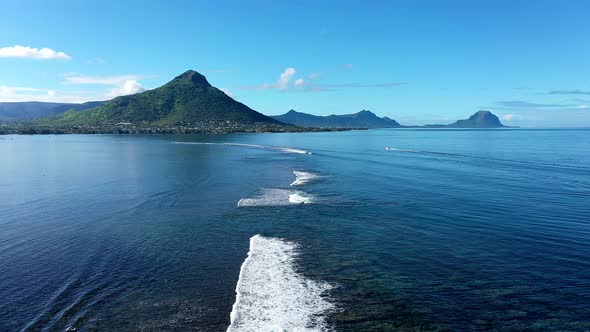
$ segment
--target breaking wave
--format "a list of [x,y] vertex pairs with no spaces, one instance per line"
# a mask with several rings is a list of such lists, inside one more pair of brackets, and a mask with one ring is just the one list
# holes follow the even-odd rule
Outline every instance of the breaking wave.
[[263,188],[258,191],[257,194],[252,197],[244,198],[240,199],[237,204],[238,207],[272,206],[284,206],[294,204],[310,204],[315,202],[314,197],[298,191],[283,189],[279,189]]
[[316,179],[319,177],[318,175],[313,173],[300,171],[293,171],[294,176],[295,175],[296,179],[292,184],[291,182],[291,186],[294,186],[303,185]]
[[334,309],[334,305],[325,297],[325,293],[333,287],[329,284],[308,279],[296,271],[297,244],[279,239],[264,237],[260,235],[251,237],[248,255],[241,267],[239,278],[236,289],[236,298],[230,317],[231,322],[227,332],[282,331],[328,331],[325,321],[325,314]]

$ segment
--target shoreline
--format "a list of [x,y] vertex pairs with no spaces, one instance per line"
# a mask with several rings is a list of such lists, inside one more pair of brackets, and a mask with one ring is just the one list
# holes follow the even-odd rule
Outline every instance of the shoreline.
[[131,130],[121,129],[108,130],[85,128],[55,128],[33,127],[22,127],[0,126],[0,136],[19,135],[25,136],[28,135],[151,135],[174,134],[231,134],[270,133],[298,133],[331,132],[362,131],[378,129],[401,130],[453,130],[458,131],[465,130],[469,131],[474,130],[502,130],[525,129],[557,130],[584,129],[590,129],[585,127],[575,128],[524,128],[516,126],[493,127],[487,128],[451,127],[404,126],[400,127],[376,128],[325,128],[305,127],[266,129],[221,130],[182,130],[164,129],[156,127]]
[[7,135],[73,135],[86,134],[91,135],[95,134],[124,135],[168,134],[221,134],[244,133],[286,133],[331,132],[338,132],[356,130],[367,130],[367,128],[320,128],[288,126],[260,125],[241,125],[229,127],[220,126],[206,127],[164,126],[147,126],[143,125],[137,126],[132,125],[118,126],[105,125],[103,126],[82,126],[60,127],[53,127],[22,125],[5,125],[0,127],[0,136]]

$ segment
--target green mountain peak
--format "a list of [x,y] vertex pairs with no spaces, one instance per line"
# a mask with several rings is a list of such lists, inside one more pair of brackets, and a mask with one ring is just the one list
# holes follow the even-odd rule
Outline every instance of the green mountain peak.
[[108,125],[119,123],[139,123],[157,126],[166,126],[189,123],[205,125],[212,123],[226,123],[245,124],[264,123],[276,125],[282,125],[281,123],[254,110],[228,96],[222,91],[214,87],[209,83],[204,75],[192,70],[188,70],[161,87],[131,95],[117,97],[93,109],[75,112],[67,112],[58,117],[42,121],[48,125],[55,126]]
[[207,80],[205,76],[193,70],[189,70],[176,77],[170,82],[168,83],[181,82],[190,82],[193,84],[207,87],[211,87],[211,85]]

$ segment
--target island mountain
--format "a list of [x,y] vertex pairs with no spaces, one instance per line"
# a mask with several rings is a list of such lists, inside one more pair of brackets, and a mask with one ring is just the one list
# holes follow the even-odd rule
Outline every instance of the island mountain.
[[502,124],[497,116],[492,113],[488,111],[480,110],[472,115],[467,119],[459,120],[453,123],[446,125],[427,125],[422,127],[429,128],[498,128],[507,127]]
[[275,120],[292,125],[301,126],[323,128],[366,128],[370,129],[377,128],[394,128],[401,127],[399,123],[389,118],[385,117],[382,118],[367,110],[352,114],[340,115],[319,116],[293,111],[295,110],[291,110],[283,115],[272,116]]
[[204,76],[195,71],[189,70],[161,87],[136,94],[114,98],[95,108],[76,112],[70,111],[49,119],[43,119],[38,123],[53,126],[103,126],[140,125],[144,127],[165,128],[193,128],[205,131],[214,131],[215,127],[222,131],[232,131],[231,127],[239,131],[240,127],[262,124],[278,126],[285,126],[280,122],[255,111],[242,103],[236,101],[220,90],[212,86]]

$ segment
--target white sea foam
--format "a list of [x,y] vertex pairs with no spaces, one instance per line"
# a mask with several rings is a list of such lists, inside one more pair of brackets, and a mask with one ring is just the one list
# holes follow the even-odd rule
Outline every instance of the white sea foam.
[[260,149],[270,150],[283,152],[287,153],[306,154],[312,154],[311,152],[306,150],[294,148],[287,147],[273,146],[260,145],[256,144],[236,143],[229,143],[225,142],[221,143],[207,142],[171,142],[174,144],[202,145],[221,145],[242,147]]
[[296,179],[292,184],[291,182],[291,186],[296,186],[305,184],[314,180],[320,177],[316,174],[308,172],[300,171],[293,171],[294,175],[295,175]]
[[309,151],[300,149],[292,148],[275,147],[271,147],[271,148],[275,148],[281,151],[286,152],[302,154],[313,154]]
[[313,203],[313,201],[311,197],[302,196],[300,193],[294,193],[289,195],[289,202],[295,204],[308,204]]
[[231,324],[226,331],[230,332],[281,331],[328,331],[325,322],[325,314],[334,309],[334,305],[326,298],[325,293],[333,287],[329,284],[308,279],[296,271],[297,245],[283,240],[256,235],[250,239],[250,247],[247,258],[242,265],[236,289],[236,300],[233,306],[230,318]]
[[419,152],[419,151],[407,149],[402,149],[391,147],[385,147],[386,150],[391,151],[409,152]]
[[302,192],[292,190],[284,189],[262,188],[253,197],[243,198],[239,200],[237,206],[240,207],[269,206],[284,206],[294,204],[309,204],[314,203],[314,198]]

